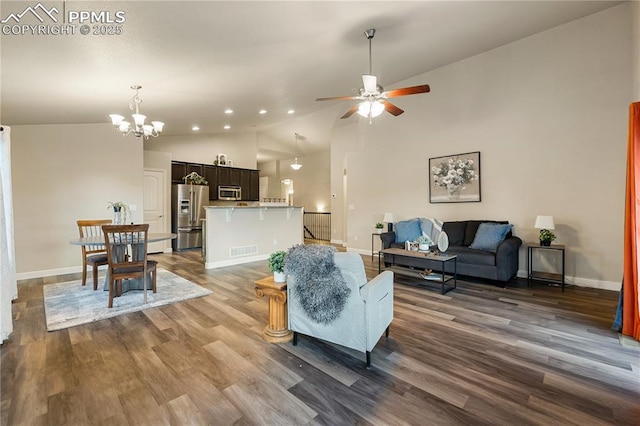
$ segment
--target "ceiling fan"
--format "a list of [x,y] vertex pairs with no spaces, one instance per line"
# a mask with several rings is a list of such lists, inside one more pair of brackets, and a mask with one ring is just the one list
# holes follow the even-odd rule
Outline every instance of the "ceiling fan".
[[362,75],[363,87],[359,89],[359,95],[355,96],[345,96],[318,98],[315,101],[338,100],[357,100],[362,101],[355,105],[344,114],[340,119],[345,119],[357,112],[362,116],[371,118],[379,115],[385,110],[395,116],[401,115],[404,111],[386,99],[416,94],[425,93],[430,91],[429,85],[422,85],[384,91],[382,86],[377,83],[377,77],[372,74],[371,41],[375,34],[376,29],[368,29],[364,33],[369,42],[369,74]]

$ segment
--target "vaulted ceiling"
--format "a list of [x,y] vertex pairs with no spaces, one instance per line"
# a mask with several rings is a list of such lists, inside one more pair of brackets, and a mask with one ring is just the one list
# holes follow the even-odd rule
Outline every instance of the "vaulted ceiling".
[[[142,114],[166,122],[165,135],[189,135],[196,123],[203,133],[261,131],[273,139],[294,142],[293,130],[304,136],[307,151],[325,147],[333,124],[352,105],[348,102],[315,102],[316,97],[354,94],[361,85],[361,74],[368,72],[368,43],[362,32],[369,27],[378,29],[373,42],[373,71],[387,90],[394,87],[394,83],[621,3],[617,1],[325,1],[222,1],[42,2],[53,18],[42,15],[43,23],[26,7],[37,7],[37,1],[1,2],[0,17],[3,21],[0,42],[1,76],[0,120],[7,125],[97,123],[109,122],[108,113],[127,114],[132,84],[141,84]],[[33,34],[23,25],[74,26],[74,34]],[[79,22],[73,12],[95,12],[94,16],[121,23]],[[278,155],[264,150],[263,159]],[[82,24],[88,25],[89,34],[82,34]],[[228,108],[235,110],[231,116],[223,112]],[[401,97],[395,103],[402,108]],[[222,130],[227,123],[232,129]]]

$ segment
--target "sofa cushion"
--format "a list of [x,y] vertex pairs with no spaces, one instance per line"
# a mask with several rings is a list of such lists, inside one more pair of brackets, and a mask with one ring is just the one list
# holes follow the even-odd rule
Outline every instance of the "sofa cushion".
[[459,264],[469,264],[491,266],[495,266],[496,262],[496,257],[494,253],[489,251],[477,250],[470,249],[469,247],[459,246],[457,247],[452,247],[445,253],[451,255],[457,255],[457,260]]
[[497,247],[506,237],[507,233],[511,231],[512,225],[508,224],[480,223],[473,242],[469,247],[471,249],[478,250],[482,250],[494,252],[496,251]]
[[394,230],[396,234],[396,243],[403,243],[406,241],[414,241],[421,235],[420,220],[416,218],[411,220],[401,221],[394,224]]
[[446,233],[448,237],[450,246],[462,246],[464,241],[465,231],[467,223],[466,221],[453,221],[449,222],[444,222],[442,227],[442,231]]

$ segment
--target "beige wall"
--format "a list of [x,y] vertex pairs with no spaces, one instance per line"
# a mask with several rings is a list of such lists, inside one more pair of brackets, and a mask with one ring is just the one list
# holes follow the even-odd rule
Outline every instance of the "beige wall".
[[252,169],[257,169],[257,136],[255,132],[237,133],[211,134],[176,136],[162,136],[145,141],[144,150],[171,153],[172,160],[208,164],[212,164],[217,154],[222,153],[226,154],[228,159],[233,160],[233,167]]
[[12,173],[14,204],[16,263],[19,279],[79,271],[81,264],[81,249],[77,246],[73,246],[68,242],[78,236],[76,219],[112,219],[113,213],[106,208],[109,201],[122,201],[139,208],[132,213],[132,220],[138,222],[142,221],[143,181],[143,157],[142,142],[132,137],[124,138],[115,132],[110,124],[83,125],[58,125],[12,126]]
[[[413,78],[393,86],[428,83],[432,93],[398,99],[395,103],[407,112],[395,118],[385,114],[371,124],[352,124],[350,129],[336,129],[332,143],[332,191],[339,191],[342,168],[347,164],[347,247],[369,253],[372,225],[381,219],[384,212],[391,210],[399,220],[420,216],[449,220],[472,219],[505,219],[515,224],[515,233],[526,242],[535,242],[538,236],[533,224],[537,214],[554,215],[557,226],[558,243],[567,245],[567,274],[572,282],[618,289],[622,267],[622,236],[624,203],[627,112],[632,90],[631,36],[630,4],[627,3]],[[481,151],[482,203],[430,204],[428,186],[428,158],[471,151]],[[520,270],[526,270],[526,251],[521,249]],[[345,139],[350,141],[355,152],[345,152]],[[337,213],[341,206],[335,201],[331,210]]]
[[[269,197],[281,197],[279,181],[290,178],[293,182],[295,206],[304,207],[304,211],[315,212],[322,206],[322,211],[327,212],[331,211],[330,188],[331,152],[327,150],[308,154],[298,158],[298,162],[304,166],[295,172],[290,166],[295,162],[293,158],[277,161],[264,162],[259,164],[260,176],[269,176]],[[272,188],[273,184],[278,184],[277,189]]]

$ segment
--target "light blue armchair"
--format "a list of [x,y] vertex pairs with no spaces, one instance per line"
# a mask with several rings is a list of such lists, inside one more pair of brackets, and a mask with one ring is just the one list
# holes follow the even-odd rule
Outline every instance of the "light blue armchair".
[[287,279],[288,319],[288,327],[294,333],[293,344],[297,344],[298,333],[310,336],[360,351],[366,353],[366,364],[368,369],[371,364],[371,352],[384,332],[387,338],[389,334],[389,326],[393,318],[393,273],[389,271],[383,272],[368,282],[366,276],[362,259],[358,253],[337,252],[333,254],[334,262],[350,290],[340,314],[334,319],[326,324],[313,319],[303,307],[300,295],[295,293],[302,287],[297,285],[295,276],[290,274]]

